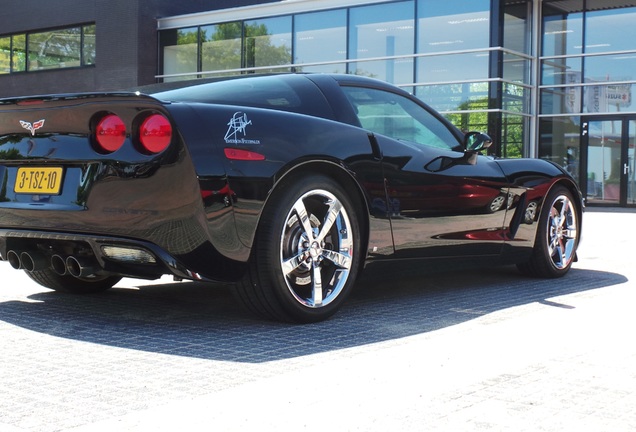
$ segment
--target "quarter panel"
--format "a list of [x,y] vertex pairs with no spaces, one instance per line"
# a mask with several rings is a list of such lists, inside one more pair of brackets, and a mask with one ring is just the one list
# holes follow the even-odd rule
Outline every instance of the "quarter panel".
[[[249,256],[261,213],[273,189],[278,187],[280,180],[291,171],[302,172],[302,166],[308,163],[323,162],[333,164],[350,173],[365,195],[366,202],[372,202],[376,191],[365,186],[370,182],[376,182],[380,177],[381,169],[380,162],[372,151],[367,132],[357,127],[343,124],[335,121],[287,112],[248,107],[197,104],[191,105],[196,115],[196,120],[185,120],[182,128],[188,130],[184,137],[192,156],[202,190],[206,190],[206,184],[217,184],[218,190],[225,188],[214,202],[206,202],[206,212],[209,231],[217,231],[230,205],[235,222],[236,234],[242,246],[236,249],[235,259],[246,260]],[[224,149],[245,150],[262,156],[263,160],[249,160],[231,159],[225,156]],[[194,122],[198,125],[196,134],[184,125]],[[369,209],[361,209],[363,217],[367,217]],[[378,197],[385,199],[382,192]]]

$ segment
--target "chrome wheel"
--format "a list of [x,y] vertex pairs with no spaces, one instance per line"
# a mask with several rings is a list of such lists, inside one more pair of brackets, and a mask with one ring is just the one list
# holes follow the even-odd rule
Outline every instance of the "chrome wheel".
[[576,201],[572,192],[562,186],[556,185],[548,194],[542,206],[535,202],[530,203],[525,212],[524,223],[533,224],[537,213],[538,213],[535,243],[528,261],[518,263],[517,266],[522,273],[535,277],[556,278],[564,276],[570,269],[572,264],[576,259],[576,251],[579,243],[581,220],[580,201]]
[[340,295],[349,277],[353,261],[353,232],[348,214],[343,203],[333,194],[321,188],[307,192],[297,199],[286,216],[280,240],[280,266],[287,288],[295,300],[303,306],[310,308],[320,308],[329,305]]
[[361,247],[362,237],[358,209],[364,208],[359,196],[347,189],[335,179],[318,173],[301,173],[288,177],[275,188],[262,214],[248,271],[237,287],[236,294],[240,301],[251,311],[263,317],[284,321],[307,323],[322,321],[336,313],[353,289],[358,271],[362,265]]
[[563,194],[556,197],[551,205],[548,222],[547,242],[549,255],[555,268],[560,270],[568,267],[573,261],[575,254],[578,235],[576,211],[569,197]]

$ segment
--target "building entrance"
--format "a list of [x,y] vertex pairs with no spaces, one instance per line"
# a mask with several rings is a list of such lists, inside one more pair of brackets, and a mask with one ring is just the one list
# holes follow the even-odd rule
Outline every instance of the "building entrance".
[[617,116],[607,117],[584,117],[582,124],[582,149],[580,161],[580,184],[588,205],[621,206],[636,206],[636,180],[635,151],[634,147],[636,140],[636,116],[632,115]]

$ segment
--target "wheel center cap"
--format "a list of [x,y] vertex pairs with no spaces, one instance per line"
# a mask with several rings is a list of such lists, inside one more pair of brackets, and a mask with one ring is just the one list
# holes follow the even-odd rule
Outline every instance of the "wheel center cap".
[[309,249],[309,253],[312,259],[315,260],[320,256],[322,252],[322,248],[320,246],[318,242],[312,242]]

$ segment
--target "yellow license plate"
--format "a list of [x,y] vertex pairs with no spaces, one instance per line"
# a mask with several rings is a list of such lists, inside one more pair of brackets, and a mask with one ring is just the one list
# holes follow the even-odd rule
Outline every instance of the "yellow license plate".
[[56,195],[60,193],[62,183],[63,171],[63,167],[22,167],[18,169],[14,190],[15,193],[42,194]]

